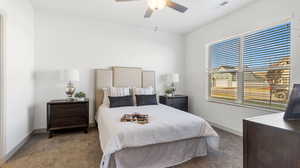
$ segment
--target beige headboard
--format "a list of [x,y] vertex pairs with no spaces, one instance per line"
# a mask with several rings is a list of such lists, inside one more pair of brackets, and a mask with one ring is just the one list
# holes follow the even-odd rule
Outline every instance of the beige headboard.
[[94,109],[98,110],[98,107],[102,104],[103,100],[103,89],[101,88],[114,87],[129,87],[131,88],[136,87],[143,88],[152,86],[154,89],[156,84],[155,77],[155,72],[153,71],[143,71],[142,68],[124,67],[113,67],[109,69],[96,69],[95,76],[95,82],[96,80],[95,87],[95,104],[96,108]]

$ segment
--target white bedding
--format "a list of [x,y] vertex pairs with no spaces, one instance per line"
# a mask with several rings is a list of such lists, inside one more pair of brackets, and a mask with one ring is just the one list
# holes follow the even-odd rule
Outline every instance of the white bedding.
[[[98,124],[99,133],[101,145],[103,152],[103,156],[101,164],[102,168],[108,168],[108,163],[112,154],[123,149],[131,147],[139,147],[148,145],[172,142],[182,140],[199,137],[205,137],[209,146],[214,149],[218,149],[218,135],[208,123],[203,119],[194,115],[160,104],[161,105],[141,106],[136,106],[116,108],[110,108],[106,106],[101,106],[98,111],[96,117]],[[142,125],[134,123],[130,123],[120,122],[120,119],[123,114],[129,114],[131,113],[137,113],[148,114],[150,122],[149,124]]]

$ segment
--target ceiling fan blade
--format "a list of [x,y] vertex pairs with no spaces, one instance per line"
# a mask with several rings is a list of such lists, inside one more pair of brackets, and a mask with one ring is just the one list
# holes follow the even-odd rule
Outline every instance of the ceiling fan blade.
[[179,4],[176,3],[169,0],[167,0],[167,6],[177,11],[184,13],[188,8]]
[[137,0],[114,0],[117,2],[126,2],[135,1],[139,1]]
[[150,18],[153,12],[154,11],[150,8],[147,8],[146,12],[145,13],[144,18]]

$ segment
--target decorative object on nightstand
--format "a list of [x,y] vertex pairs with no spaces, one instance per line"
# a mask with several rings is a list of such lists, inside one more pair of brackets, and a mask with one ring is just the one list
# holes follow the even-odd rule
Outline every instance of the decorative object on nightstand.
[[169,97],[173,96],[173,94],[174,90],[171,88],[167,88],[165,91],[165,95]]
[[75,100],[71,101],[65,100],[54,100],[47,103],[47,130],[49,133],[49,138],[51,138],[53,134],[53,131],[64,129],[76,128],[80,128],[84,129],[85,134],[86,133],[88,132],[89,122],[89,100],[87,99],[84,101],[79,101]]
[[83,92],[77,92],[74,97],[78,100],[80,101],[84,101],[86,98],[86,94]]
[[166,96],[161,96],[159,97],[159,101],[161,104],[165,104],[165,105],[173,107],[180,110],[188,112],[188,96],[180,95],[176,95],[174,96],[170,96],[172,97]]
[[65,83],[66,82],[65,94],[68,96],[68,100],[73,100],[73,94],[74,94],[76,89],[73,82],[79,82],[79,74],[78,70],[70,69],[68,70],[64,70],[62,75],[62,79]]
[[173,74],[169,74],[167,77],[168,82],[169,82],[171,83],[169,88],[165,91],[166,95],[171,96],[169,95],[175,96],[176,92],[176,83],[180,83],[179,82],[180,79],[179,74],[175,73]]

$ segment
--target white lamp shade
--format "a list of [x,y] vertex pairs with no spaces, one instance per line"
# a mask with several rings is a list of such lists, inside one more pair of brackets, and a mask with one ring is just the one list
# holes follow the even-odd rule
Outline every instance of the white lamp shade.
[[180,80],[179,74],[175,73],[177,74],[172,74],[172,79],[174,83],[178,83]]
[[79,71],[74,69],[67,69],[69,70],[64,70],[62,76],[62,80],[66,81],[70,81],[74,82],[75,81],[79,81]]
[[148,0],[148,5],[153,11],[157,10],[162,9],[165,7],[166,7],[167,3],[165,0]]
[[173,74],[169,74],[168,80],[173,83],[178,83],[180,81],[180,77],[179,74],[175,73]]

